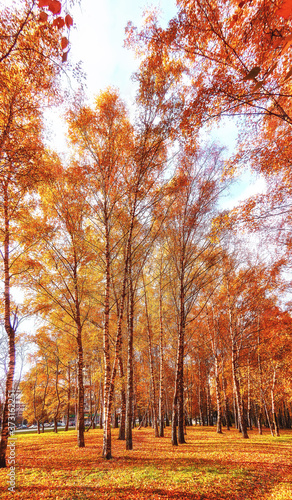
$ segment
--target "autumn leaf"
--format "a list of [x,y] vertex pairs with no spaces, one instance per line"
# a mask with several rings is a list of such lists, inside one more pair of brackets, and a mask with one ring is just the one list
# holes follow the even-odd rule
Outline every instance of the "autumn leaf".
[[242,79],[246,81],[247,80],[251,80],[255,78],[260,72],[261,70],[261,68],[256,66],[257,67],[252,68],[252,70]]
[[62,55],[62,63],[66,62],[67,60],[68,54],[68,50],[66,53],[65,51]]
[[51,0],[49,3],[49,9],[54,15],[59,14],[60,14],[61,10],[61,3],[57,0]]
[[62,37],[61,42],[61,46],[63,50],[68,46],[69,42],[67,38],[66,37]]
[[48,18],[48,14],[44,12],[40,12],[39,21],[42,22],[46,22]]
[[44,7],[48,7],[50,5],[51,1],[52,0],[39,0],[38,5],[40,8]]
[[284,0],[281,7],[275,12],[276,15],[285,19],[289,19],[292,15],[292,0]]
[[63,28],[65,24],[65,22],[63,18],[61,17],[59,17],[55,19],[54,20],[52,24],[52,25],[57,27],[59,29]]
[[72,17],[68,14],[65,17],[65,23],[68,28],[73,25],[73,21]]

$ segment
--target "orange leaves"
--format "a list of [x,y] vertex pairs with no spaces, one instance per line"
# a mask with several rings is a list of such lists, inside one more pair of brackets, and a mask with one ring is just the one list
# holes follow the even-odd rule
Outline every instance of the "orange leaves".
[[276,11],[276,15],[285,19],[288,19],[292,17],[292,0],[284,0],[281,7]]
[[48,15],[47,13],[42,11],[40,14],[39,19],[40,22],[46,22],[48,19]]
[[59,17],[55,19],[54,20],[52,24],[52,25],[57,27],[59,29],[63,28],[65,24],[65,22],[63,18],[61,17]]
[[65,23],[68,29],[69,28],[73,25],[73,20],[72,18],[68,13],[65,17]]
[[[69,30],[73,23],[73,18],[68,14],[64,17],[60,16],[62,5],[59,0],[39,0],[38,5],[41,8],[46,8],[54,16],[59,16],[53,19],[52,26],[56,27],[58,30],[62,30],[65,26]],[[63,51],[69,46],[69,42],[68,38],[63,36],[61,39],[61,45],[63,52],[62,57],[62,62],[67,62],[67,52]],[[40,12],[39,21],[42,22],[47,22],[49,18],[48,12],[42,11]]]
[[51,0],[39,0],[38,5],[40,8],[44,7],[48,7],[50,3]]
[[66,37],[62,37],[61,42],[61,46],[63,50],[68,46],[69,42],[67,38]]
[[60,14],[61,10],[61,3],[57,0],[51,0],[48,7],[49,9],[53,14],[54,15]]
[[[271,491],[279,491],[281,484],[288,494],[284,498],[289,498],[291,475],[289,441],[291,437],[291,431],[286,431],[284,439],[272,441],[266,428],[263,436],[257,437],[257,429],[251,431],[249,443],[241,441],[237,430],[233,428],[221,436],[217,436],[209,427],[195,426],[187,428],[188,444],[184,446],[183,453],[179,454],[169,446],[164,438],[153,440],[151,428],[133,429],[134,449],[131,453],[124,451],[124,441],[118,440],[118,432],[114,428],[114,453],[117,458],[109,462],[103,462],[99,455],[102,448],[102,432],[98,429],[87,433],[89,445],[80,451],[75,445],[75,431],[62,432],[57,435],[49,431],[39,435],[25,431],[17,436],[17,470],[18,490],[15,494],[15,498],[24,500],[85,498],[89,500],[108,498],[135,500],[148,498],[157,499],[183,500],[204,498],[209,500],[223,498],[227,500],[235,498],[234,491],[238,492],[238,498],[267,499]],[[7,470],[1,469],[2,500],[10,500],[13,496],[7,489]],[[165,431],[168,441],[170,432],[167,426]]]
[[46,7],[55,15],[59,14],[61,11],[61,2],[58,0],[39,0],[38,5],[41,8]]

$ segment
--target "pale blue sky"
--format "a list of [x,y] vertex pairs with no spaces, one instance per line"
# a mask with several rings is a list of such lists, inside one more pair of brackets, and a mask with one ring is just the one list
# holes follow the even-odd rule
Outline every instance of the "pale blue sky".
[[71,49],[69,57],[72,62],[83,61],[83,67],[87,75],[87,84],[89,97],[96,94],[101,90],[109,86],[115,86],[120,89],[121,97],[130,102],[134,96],[134,87],[130,77],[137,68],[138,64],[133,52],[123,47],[125,35],[125,27],[130,20],[135,26],[141,26],[144,10],[154,7],[161,11],[160,19],[163,26],[176,14],[176,4],[174,0],[152,0],[151,4],[144,0],[81,0],[81,5],[73,9],[74,27],[71,31],[70,35]]

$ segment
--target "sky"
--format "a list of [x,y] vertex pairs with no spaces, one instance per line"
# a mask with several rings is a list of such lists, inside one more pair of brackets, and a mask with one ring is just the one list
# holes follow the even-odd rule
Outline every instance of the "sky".
[[150,5],[146,0],[81,0],[80,6],[76,5],[72,10],[72,16],[74,20],[74,25],[70,33],[71,48],[69,58],[72,62],[83,61],[83,68],[87,74],[87,84],[89,97],[110,86],[119,87],[122,98],[128,101],[134,98],[134,86],[130,76],[139,67],[133,52],[123,47],[126,27],[129,20],[136,26],[141,26],[144,11],[152,7],[160,10],[160,22],[164,27],[177,11],[175,0],[153,0]]

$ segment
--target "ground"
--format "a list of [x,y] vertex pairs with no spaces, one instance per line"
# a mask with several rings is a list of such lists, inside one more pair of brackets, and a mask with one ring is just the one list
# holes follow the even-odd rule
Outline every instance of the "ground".
[[78,449],[76,431],[60,432],[56,435],[52,431],[40,435],[34,434],[22,434],[17,437],[16,448],[16,489],[14,493],[9,491],[9,468],[0,470],[0,499],[46,499],[54,500],[113,499],[129,499],[226,500],[292,500],[292,431],[283,431],[280,437],[272,437],[267,430],[260,437],[255,430],[249,432],[250,438],[244,440],[236,430],[224,431],[223,435],[218,435],[215,428],[194,426],[187,428],[186,444],[173,448],[170,442],[170,429],[166,428],[166,438],[155,438],[153,429],[134,429],[133,438],[134,450],[130,451],[125,450],[125,442],[118,440],[117,430],[113,429],[113,459],[108,461],[101,458],[102,440],[102,430],[90,430],[86,435],[86,448]]

